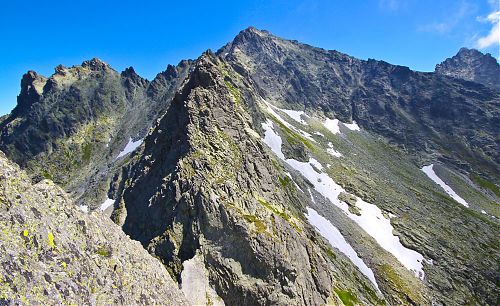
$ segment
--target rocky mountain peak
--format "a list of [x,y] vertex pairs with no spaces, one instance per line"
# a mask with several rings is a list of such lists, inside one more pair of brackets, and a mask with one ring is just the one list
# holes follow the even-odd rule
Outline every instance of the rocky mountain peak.
[[497,90],[500,90],[500,66],[496,59],[489,53],[485,54],[475,49],[461,48],[456,55],[444,61],[436,66],[435,71],[438,74],[454,77],[476,82]]
[[166,69],[165,72],[167,74],[172,75],[176,73],[176,70],[175,66],[174,66],[170,64],[168,64]]
[[129,77],[135,77],[137,74],[135,70],[131,65],[130,67],[126,68],[121,74],[122,76]]
[[190,82],[195,83],[192,84],[201,87],[208,87],[214,85],[214,79],[218,77],[218,72],[216,68],[216,59],[213,54],[209,49],[199,58],[196,64],[193,72],[190,76]]
[[259,35],[264,35],[269,34],[269,32],[265,30],[260,30],[255,27],[251,26],[249,26],[249,27],[242,31],[240,32],[247,33],[251,33]]
[[65,73],[63,72],[68,68],[64,66],[65,65],[60,64],[58,65],[54,68],[54,73],[59,74]]
[[170,84],[177,83],[173,81],[179,79],[184,79],[193,66],[193,61],[189,60],[183,60],[176,66],[169,64],[165,70],[157,74],[151,82],[149,87],[147,90],[148,94],[154,97],[160,95],[165,92],[166,88],[170,88]]
[[55,68],[55,72],[48,80],[48,85],[47,90],[58,90],[69,87],[77,81],[80,81],[88,78],[93,74],[116,74],[116,71],[111,68],[110,66],[99,59],[93,57],[93,59],[85,61],[80,65],[69,67],[63,65],[59,65]]
[[269,35],[269,32],[265,31],[258,30],[257,28],[253,27],[248,27],[248,28],[239,32],[239,33],[232,42],[232,45],[236,45],[248,42],[254,42],[254,43],[260,39]]
[[88,69],[96,71],[98,70],[102,70],[109,69],[110,67],[108,64],[97,58],[92,58],[94,59],[88,60],[83,62],[81,66],[85,68],[90,68]]
[[37,72],[29,70],[26,74],[23,75],[21,82],[21,92],[27,92],[33,90],[40,96],[43,92],[43,85],[44,87],[46,80],[47,82],[47,78],[43,76],[38,74]]
[[[462,57],[469,57],[473,56],[478,57],[484,56],[485,55],[476,49],[463,47],[461,48],[460,48],[457,54],[457,56]],[[490,56],[492,55],[488,54],[486,55],[490,55]]]

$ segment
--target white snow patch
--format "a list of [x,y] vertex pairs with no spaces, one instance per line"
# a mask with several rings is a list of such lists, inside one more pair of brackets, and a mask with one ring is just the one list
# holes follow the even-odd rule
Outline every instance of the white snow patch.
[[325,137],[321,132],[317,131],[316,130],[313,134],[323,137]]
[[347,123],[343,123],[345,127],[353,131],[360,131],[360,127],[357,125],[356,121],[354,121],[350,124]]
[[302,136],[311,141],[316,142],[316,141],[312,136],[312,135],[302,130],[298,130],[298,131]]
[[[307,125],[307,122],[301,118],[302,116],[307,117],[308,117],[305,113],[304,111],[300,111],[283,109],[277,107],[265,101],[265,102],[269,109],[270,108],[278,110],[286,114],[291,118],[301,124],[306,125]],[[283,121],[282,117],[278,119],[281,121]],[[276,115],[276,114],[273,110],[273,115],[277,116]]]
[[318,161],[312,158],[307,162],[301,162],[291,159],[285,159],[280,146],[275,145],[276,142],[281,143],[281,140],[276,140],[281,137],[274,132],[271,125],[267,125],[263,124],[266,134],[264,141],[271,149],[274,153],[293,168],[298,171],[314,185],[315,190],[321,194],[332,203],[341,209],[348,217],[354,221],[364,230],[374,238],[380,246],[393,255],[408,269],[414,272],[417,277],[424,278],[422,262],[424,259],[422,255],[415,251],[404,247],[397,236],[393,235],[393,228],[389,220],[384,217],[381,210],[375,205],[366,202],[358,198],[356,205],[359,208],[361,215],[359,216],[350,212],[347,204],[338,199],[339,194],[345,190],[342,187],[334,182],[332,178],[325,173],[315,171],[312,165],[318,165],[322,167]]
[[305,192],[298,186],[298,185],[294,180],[290,173],[289,172],[285,172],[285,173],[291,180],[296,188],[303,193]]
[[333,145],[330,141],[328,144],[327,153],[328,153],[333,156],[336,157],[341,157],[343,156],[342,153],[339,152],[333,149]]
[[311,188],[308,188],[308,192],[309,192],[312,203],[316,203],[312,193],[310,189]]
[[327,118],[323,123],[326,129],[327,128],[332,134],[336,134],[340,133],[339,124],[339,120],[337,119],[331,119]]
[[327,154],[328,153],[333,156],[336,157],[342,157],[343,155],[339,152],[331,148],[328,148],[327,150]]
[[265,136],[263,140],[279,158],[284,160],[284,155],[281,150],[282,143],[282,139],[281,138],[278,134],[274,132],[273,128],[273,124],[271,120],[268,119],[265,123],[262,123],[262,127],[265,131]]
[[422,263],[424,259],[422,255],[415,251],[404,247],[397,236],[393,235],[393,228],[389,220],[384,217],[381,210],[375,205],[366,202],[358,198],[356,204],[356,206],[361,210],[361,217],[351,213],[349,217],[358,223],[367,233],[371,234],[382,247],[392,254],[408,269],[414,272],[419,278],[424,279],[424,275]]
[[125,147],[119,154],[115,159],[115,160],[120,158],[132,152],[136,149],[142,144],[143,140],[144,139],[140,139],[136,141],[134,141],[130,136],[129,141]]
[[285,113],[294,120],[301,124],[306,125],[307,125],[307,122],[301,118],[303,117],[301,116],[307,117],[307,116],[304,111],[299,111],[283,109],[278,109],[281,111]]
[[454,190],[438,177],[433,168],[433,164],[430,165],[426,166],[425,166],[421,169],[429,178],[444,189],[446,193],[456,201],[466,207],[469,207],[469,204],[454,191]]
[[307,218],[310,224],[312,224],[325,239],[334,247],[338,249],[350,259],[354,265],[358,267],[361,272],[371,281],[376,289],[380,292],[380,290],[377,283],[373,272],[364,262],[358,255],[352,247],[345,239],[342,235],[340,231],[329,221],[325,218],[317,213],[314,209],[307,207]]
[[114,204],[115,200],[107,198],[101,205],[100,208],[101,211],[105,211],[108,208]]
[[89,209],[88,211],[88,206],[86,205],[83,205],[79,206],[79,208],[82,212],[87,213],[88,213]]
[[274,109],[282,110],[274,106],[269,103],[264,101],[267,106],[267,108],[268,112],[284,125],[288,128],[300,134],[307,139],[311,141],[316,142],[312,136],[312,135],[302,130],[300,130],[296,128],[285,120],[277,113],[276,113]]
[[482,215],[483,214],[487,214],[488,213],[484,210],[481,210]]
[[310,159],[309,162],[309,163],[315,167],[319,170],[322,170],[323,168],[322,164],[318,162],[318,161],[314,159]]

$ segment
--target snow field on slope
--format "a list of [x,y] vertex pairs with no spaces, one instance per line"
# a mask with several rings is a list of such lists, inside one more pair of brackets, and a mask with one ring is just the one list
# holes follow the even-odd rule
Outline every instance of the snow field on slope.
[[132,152],[136,149],[142,144],[143,140],[144,139],[140,139],[134,142],[132,138],[130,136],[129,141],[125,147],[118,155],[115,159],[116,160]]
[[280,136],[274,131],[272,122],[269,120],[261,125],[265,131],[264,141],[278,157],[300,173],[314,185],[314,189],[343,211],[348,217],[354,221],[364,230],[374,238],[380,246],[393,255],[409,270],[413,271],[417,277],[424,279],[423,264],[424,259],[422,255],[415,251],[407,248],[402,245],[398,237],[393,234],[393,228],[389,220],[384,217],[381,210],[375,205],[364,201],[358,198],[356,204],[362,214],[359,216],[350,212],[347,204],[338,199],[339,194],[345,190],[336,183],[324,172],[318,173],[314,168],[321,171],[323,167],[316,159],[310,158],[309,162],[302,162],[292,159],[285,159],[284,155],[281,150],[282,141]]
[[465,207],[469,207],[469,204],[462,198],[449,186],[442,180],[438,177],[433,168],[434,164],[430,164],[430,165],[422,167],[422,171],[434,182],[440,186],[447,194],[457,202],[465,206]]
[[115,200],[107,198],[100,206],[100,210],[103,211],[104,211],[108,208],[114,204]]
[[356,265],[359,269],[373,284],[376,289],[380,292],[380,290],[377,283],[373,272],[364,262],[358,255],[352,247],[345,239],[337,228],[329,221],[325,218],[318,214],[314,209],[307,207],[307,218],[310,224],[314,226],[321,235],[334,247],[338,249],[350,259],[354,265]]

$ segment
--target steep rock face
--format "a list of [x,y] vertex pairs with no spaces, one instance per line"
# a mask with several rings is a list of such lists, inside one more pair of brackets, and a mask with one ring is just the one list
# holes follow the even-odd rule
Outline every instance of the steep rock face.
[[125,305],[138,304],[187,305],[185,298],[160,262],[149,255],[138,242],[132,241],[110,220],[102,215],[94,213],[88,214],[77,210],[64,191],[47,179],[31,186],[29,177],[21,171],[18,166],[8,161],[4,154],[0,152],[0,243],[0,301],[1,305],[40,304],[120,304]]
[[467,171],[476,171],[498,181],[499,153],[496,137],[500,130],[500,94],[473,83],[457,79],[444,78],[436,74],[416,72],[404,67],[373,60],[362,61],[336,51],[329,51],[275,37],[268,32],[250,28],[237,35],[236,39],[217,52],[233,65],[235,69],[253,80],[265,98],[278,104],[296,109],[305,109],[323,112],[344,122],[356,121],[360,126],[385,137],[395,144],[424,159],[436,155]]
[[484,54],[477,50],[473,49],[461,48],[455,56],[447,59],[440,64],[436,65],[435,72],[439,74],[476,82],[482,84],[498,91],[500,91],[500,66],[496,59],[489,54]]
[[191,61],[184,61],[177,67],[171,67],[151,82],[137,75],[132,66],[119,74],[107,64],[97,59],[92,59],[70,69],[59,65],[51,77],[45,78],[31,71],[24,75],[21,84],[21,90],[16,108],[0,124],[0,147],[9,157],[31,173],[36,181],[48,178],[61,185],[83,204],[90,206],[103,197],[109,176],[113,175],[115,165],[124,162],[123,158],[118,159],[129,141],[137,141],[144,136],[155,121],[168,108],[171,98],[190,70]]
[[187,83],[174,99],[170,108],[146,140],[143,155],[129,168],[119,207],[112,217],[123,226],[124,231],[134,239],[140,240],[148,250],[160,258],[180,281],[187,262],[200,255],[209,275],[210,284],[227,305],[318,305],[330,302],[336,304],[341,302],[335,292],[349,292],[364,304],[376,304],[380,299],[371,285],[347,259],[336,250],[331,250],[305,220],[303,213],[308,198],[293,187],[284,188],[279,179],[287,176],[277,160],[268,155],[258,135],[252,128],[252,120],[246,109],[253,109],[258,98],[249,84],[213,55],[206,54],[199,59]]

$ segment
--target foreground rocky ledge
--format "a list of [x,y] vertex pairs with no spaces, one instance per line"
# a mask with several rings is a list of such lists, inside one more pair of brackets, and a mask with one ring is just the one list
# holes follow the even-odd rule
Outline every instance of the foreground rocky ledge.
[[6,159],[4,154],[0,153],[0,304],[75,304],[84,305],[122,304],[127,305],[142,304],[187,305],[183,295],[160,262],[148,254],[139,243],[128,238],[117,225],[104,216],[97,213],[87,214],[79,211],[68,199],[64,191],[47,179],[33,186],[29,179],[17,166]]

